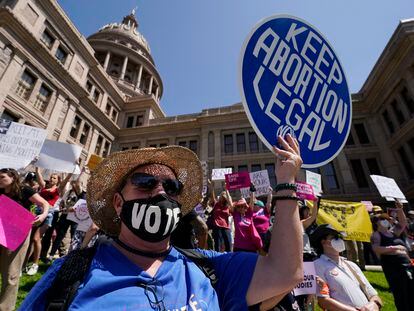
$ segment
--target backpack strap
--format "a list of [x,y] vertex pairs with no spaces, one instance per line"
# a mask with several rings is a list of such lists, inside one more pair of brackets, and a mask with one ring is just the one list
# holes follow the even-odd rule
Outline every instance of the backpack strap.
[[96,252],[98,243],[96,243],[93,247],[75,250],[71,252],[67,255],[65,260],[58,272],[52,284],[46,294],[46,305],[45,310],[50,311],[64,311],[68,309],[74,298],[80,285],[81,285],[90,267],[92,261]]
[[197,266],[209,279],[213,287],[214,287],[218,280],[213,264],[211,262],[208,257],[199,252],[195,249],[182,249],[175,246],[174,247],[175,249],[188,258],[194,262]]

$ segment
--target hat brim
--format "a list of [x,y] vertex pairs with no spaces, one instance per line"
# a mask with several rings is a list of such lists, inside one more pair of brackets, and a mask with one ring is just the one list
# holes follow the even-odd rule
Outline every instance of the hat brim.
[[183,189],[177,200],[182,206],[181,211],[184,216],[191,211],[200,200],[202,195],[202,171],[201,164],[196,154],[190,150],[186,148],[178,146],[169,146],[160,148],[148,148],[136,149],[114,153],[99,163],[93,172],[88,182],[87,203],[90,215],[96,225],[106,233],[113,236],[119,235],[120,229],[120,223],[114,221],[117,215],[113,206],[113,198],[127,175],[140,166],[148,164],[159,164],[167,166],[172,169],[175,174],[177,179],[183,184]]
[[320,226],[311,234],[310,239],[312,245],[318,245],[322,239],[330,234],[335,235],[340,235],[342,234],[338,231],[332,228],[326,227],[322,227]]

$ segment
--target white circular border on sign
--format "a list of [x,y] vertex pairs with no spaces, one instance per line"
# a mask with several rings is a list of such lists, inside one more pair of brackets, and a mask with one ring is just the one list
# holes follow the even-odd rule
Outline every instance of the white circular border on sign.
[[297,20],[309,26],[321,36],[329,45],[335,55],[338,62],[342,70],[348,88],[350,108],[350,120],[346,136],[342,144],[335,154],[334,154],[328,159],[320,163],[314,164],[303,164],[301,168],[315,168],[320,167],[332,161],[342,150],[348,138],[352,123],[352,99],[351,94],[349,90],[349,86],[347,77],[343,66],[336,52],[331,44],[323,34],[318,29],[308,22],[300,18],[291,15],[285,14],[277,14],[263,19],[258,22],[250,32],[244,41],[241,51],[239,59],[239,64],[238,69],[239,75],[239,79],[238,83],[241,94],[243,106],[250,123],[253,128],[255,132],[259,137],[262,142],[274,153],[273,146],[269,144],[260,131],[256,125],[252,116],[249,109],[245,96],[243,85],[242,70],[243,72],[243,61],[246,48],[252,36],[256,31],[260,27],[264,24],[271,20],[275,19],[284,18],[288,18]]

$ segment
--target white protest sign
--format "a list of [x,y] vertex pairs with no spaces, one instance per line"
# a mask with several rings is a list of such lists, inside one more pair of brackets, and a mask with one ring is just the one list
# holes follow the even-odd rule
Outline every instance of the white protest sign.
[[316,294],[316,276],[315,267],[313,262],[303,262],[303,267],[304,277],[303,281],[298,284],[294,289],[294,292],[295,296],[301,295]]
[[212,172],[212,181],[221,180],[225,180],[225,175],[227,174],[231,174],[232,172],[232,168],[220,168],[218,169],[213,169]]
[[[270,182],[268,172],[267,170],[260,170],[262,171],[258,171],[250,173],[250,179],[252,183],[255,187],[256,188],[255,195],[256,197],[264,195],[267,195],[269,192]],[[249,188],[243,188],[241,189],[240,189],[242,197],[247,198],[251,195],[250,194]]]
[[46,130],[6,120],[0,119],[0,164],[1,168],[9,168],[20,169],[26,167],[34,158],[38,156],[47,135]]
[[76,162],[78,160],[82,150],[81,146],[59,142],[58,141],[46,140],[41,151],[39,156],[39,160],[36,162],[36,166],[53,170],[60,172],[70,173],[74,173],[78,172]]
[[88,230],[92,223],[92,220],[89,214],[89,212],[87,208],[87,204],[86,200],[82,199],[81,199],[77,201],[73,207],[76,211],[68,213],[67,219],[75,222],[78,223],[77,230],[85,232]]
[[306,183],[312,186],[314,190],[314,194],[316,195],[320,195],[322,192],[322,186],[321,175],[313,172],[311,171],[306,170]]
[[395,199],[399,199],[402,203],[406,203],[409,201],[407,201],[405,196],[400,189],[394,179],[378,175],[370,175],[370,176],[377,188],[380,193],[381,196],[385,198],[389,201],[394,201]]

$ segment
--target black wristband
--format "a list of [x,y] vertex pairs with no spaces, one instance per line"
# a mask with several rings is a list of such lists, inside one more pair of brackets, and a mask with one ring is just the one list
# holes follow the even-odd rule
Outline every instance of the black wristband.
[[300,198],[296,196],[273,196],[273,199],[277,200],[275,201],[280,200],[293,200],[297,201],[301,199]]
[[290,190],[297,191],[297,185],[293,183],[294,184],[290,183],[283,183],[281,184],[277,184],[274,190],[276,192],[283,190]]

